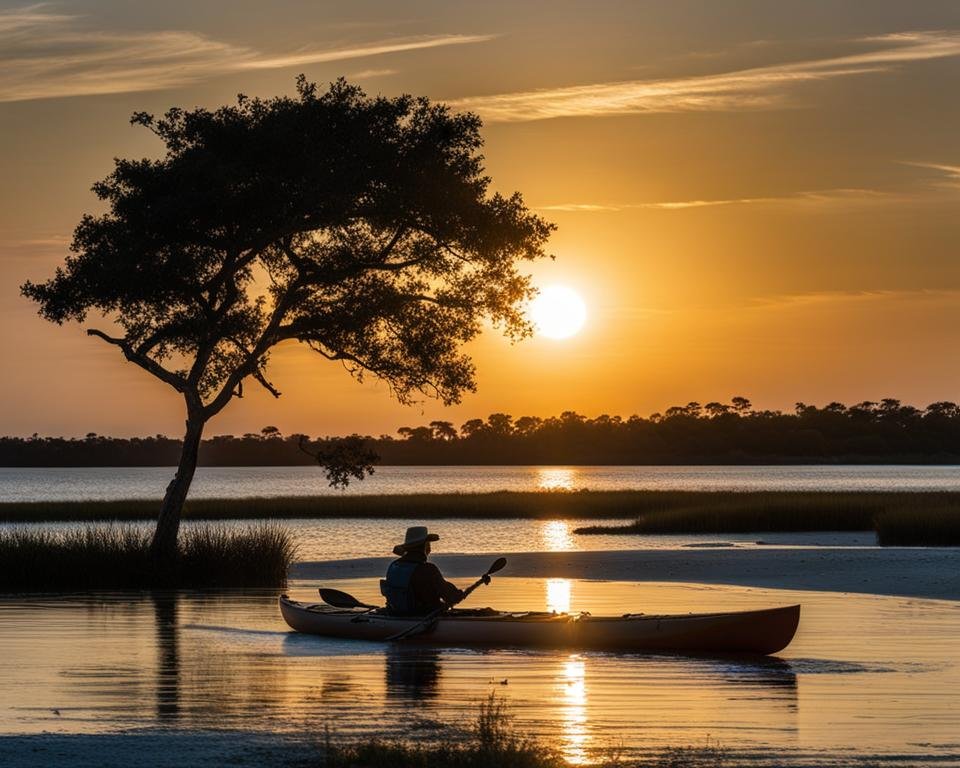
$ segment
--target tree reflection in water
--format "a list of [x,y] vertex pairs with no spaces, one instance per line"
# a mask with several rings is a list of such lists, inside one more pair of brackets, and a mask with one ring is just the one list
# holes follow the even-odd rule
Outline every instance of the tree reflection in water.
[[166,721],[178,719],[180,712],[180,674],[178,612],[178,594],[174,592],[152,592],[151,597],[153,604],[156,629],[157,664],[156,689],[156,713],[159,720]]

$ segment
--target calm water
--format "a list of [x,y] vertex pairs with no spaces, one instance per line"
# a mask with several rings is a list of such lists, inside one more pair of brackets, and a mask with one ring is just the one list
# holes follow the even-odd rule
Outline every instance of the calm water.
[[[628,753],[641,753],[672,745],[716,743],[731,751],[827,763],[835,756],[896,755],[909,765],[927,758],[960,765],[960,602],[684,585],[500,578],[484,591],[483,600],[504,608],[589,609],[596,614],[742,608],[801,602],[804,611],[798,638],[777,660],[738,660],[553,652],[425,650],[333,641],[288,633],[271,593],[50,598],[28,600],[0,599],[0,734],[117,732],[130,728],[187,731],[213,727],[292,735],[318,732],[329,722],[338,735],[400,733],[426,738],[452,733],[473,719],[477,702],[493,690],[507,701],[521,730],[555,744],[573,762],[588,762],[607,748],[622,745]],[[337,583],[362,599],[376,595],[374,579]],[[315,584],[295,583],[290,591],[298,599],[313,599]]]
[[[320,469],[313,467],[243,467],[199,468],[190,494],[194,498],[226,498],[324,495],[334,493],[350,494],[464,492],[594,489],[734,490],[960,491],[960,466],[641,466],[619,467],[459,466],[455,467],[381,467],[363,483],[353,483],[345,492],[330,489]],[[0,501],[28,501],[143,498],[160,498],[175,470],[163,467],[106,468],[0,468]]]
[[[597,524],[596,520],[483,520],[437,519],[429,521],[430,529],[441,534],[441,542],[433,547],[437,553],[544,552],[631,550],[644,549],[679,549],[703,547],[876,547],[875,533],[870,532],[754,533],[659,535],[578,535],[573,532],[579,526]],[[312,561],[389,556],[408,526],[423,524],[422,520],[337,518],[335,519],[229,520],[217,521],[213,524],[244,527],[262,522],[278,523],[289,529],[298,548],[297,561]],[[12,528],[24,529],[63,530],[86,527],[91,524],[63,523],[9,524],[0,522],[0,530]],[[151,532],[156,523],[145,521],[121,524]],[[183,529],[211,524],[206,521],[184,521]],[[603,524],[625,523],[629,521],[605,520]],[[92,523],[106,526],[112,523]]]

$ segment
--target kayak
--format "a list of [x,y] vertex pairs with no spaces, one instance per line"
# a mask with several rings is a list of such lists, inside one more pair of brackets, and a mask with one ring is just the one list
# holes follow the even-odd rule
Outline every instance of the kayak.
[[[620,616],[595,616],[585,613],[525,612],[503,612],[490,609],[449,611],[402,641],[447,646],[482,646],[560,648],[592,650],[773,654],[785,648],[793,638],[799,622],[800,605],[738,612],[666,615],[627,614]],[[324,604],[305,604],[281,594],[279,604],[281,613],[288,626],[299,632],[341,639],[385,641],[402,632],[413,629],[423,619],[393,616],[377,611],[334,608]]]

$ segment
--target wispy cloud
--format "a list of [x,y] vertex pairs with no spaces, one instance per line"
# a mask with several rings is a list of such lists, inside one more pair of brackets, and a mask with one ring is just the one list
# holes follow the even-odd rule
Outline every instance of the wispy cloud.
[[514,122],[566,117],[579,117],[693,111],[722,111],[784,107],[790,104],[790,90],[799,84],[885,71],[907,62],[960,56],[960,31],[946,30],[899,33],[850,41],[859,45],[875,46],[872,50],[841,56],[771,65],[718,74],[670,79],[621,81],[464,98],[451,103],[455,108],[476,111],[486,122]]
[[368,69],[350,73],[347,77],[350,79],[367,79],[379,77],[393,76],[399,73],[399,70],[393,69]]
[[599,204],[589,203],[566,203],[538,206],[537,210],[559,212],[618,212],[628,210],[644,210],[677,211],[710,207],[762,204],[781,204],[785,203],[814,205],[821,204],[862,204],[874,202],[887,202],[904,201],[904,195],[891,191],[856,188],[837,188],[823,190],[805,191],[787,195],[720,199],[699,199]]
[[907,162],[903,164],[934,171],[935,173],[935,182],[940,186],[946,186],[952,188],[960,187],[960,165],[953,165],[940,163],[922,162]]
[[216,40],[192,31],[107,31],[89,28],[79,16],[52,12],[43,5],[34,5],[0,12],[0,100],[4,102],[73,96],[157,90],[188,84],[221,75],[245,71],[287,68],[447,46],[477,43],[491,39],[490,35],[444,35],[374,41],[350,46],[306,49],[280,55],[262,52],[250,47]]

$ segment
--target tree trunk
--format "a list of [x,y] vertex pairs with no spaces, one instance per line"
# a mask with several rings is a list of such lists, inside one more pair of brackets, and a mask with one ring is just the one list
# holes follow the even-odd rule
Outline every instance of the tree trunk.
[[155,560],[169,560],[176,551],[177,540],[182,511],[196,468],[199,448],[205,423],[201,416],[189,416],[181,454],[176,474],[167,487],[151,546],[151,553]]

